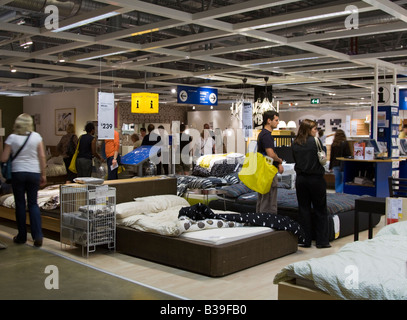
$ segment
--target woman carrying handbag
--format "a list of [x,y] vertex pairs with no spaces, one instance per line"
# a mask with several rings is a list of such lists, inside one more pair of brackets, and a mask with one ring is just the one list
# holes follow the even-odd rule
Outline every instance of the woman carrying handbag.
[[15,210],[18,233],[13,239],[14,242],[20,244],[25,243],[27,239],[26,216],[26,196],[30,220],[31,232],[34,243],[34,246],[41,247],[43,239],[40,211],[37,200],[39,187],[46,184],[46,176],[45,172],[46,166],[46,161],[45,150],[42,138],[34,129],[32,117],[27,114],[21,114],[15,121],[12,134],[7,137],[1,159],[5,163],[12,154],[17,154],[17,151],[21,148],[18,156],[14,156],[12,164],[12,186],[15,203]]
[[327,248],[331,247],[329,243],[329,236],[326,188],[326,182],[324,178],[325,170],[318,157],[317,135],[317,123],[312,120],[306,119],[301,122],[297,135],[292,144],[292,148],[295,165],[296,177],[296,190],[299,209],[299,222],[305,231],[306,239],[303,247],[311,247],[312,238],[315,234],[316,248]]

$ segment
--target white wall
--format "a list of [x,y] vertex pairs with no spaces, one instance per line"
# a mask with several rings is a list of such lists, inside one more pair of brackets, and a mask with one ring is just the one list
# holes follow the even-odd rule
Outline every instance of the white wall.
[[[366,116],[370,115],[370,109],[365,108],[361,110],[353,109],[346,110],[328,111],[323,109],[319,110],[287,112],[282,111],[279,118],[287,123],[292,119],[298,125],[300,119],[304,119],[308,118],[313,120],[318,119],[325,119],[326,128],[325,135],[333,133],[330,124],[330,119],[342,119],[342,129],[345,129],[346,117],[348,114],[351,119],[366,119]],[[231,112],[228,110],[213,110],[211,111],[192,111],[188,112],[188,127],[197,129],[198,131],[202,130],[205,123],[213,122],[213,128],[219,128],[223,131],[227,128],[239,128],[238,122],[236,118],[231,116]],[[332,144],[333,136],[327,139],[328,144]]]
[[192,111],[188,112],[188,127],[196,129],[199,131],[203,131],[203,126],[205,123],[209,123],[213,122],[213,129],[220,128],[222,131],[228,128],[239,128],[238,122],[236,118],[231,116],[230,110],[214,110],[210,111]]
[[87,121],[97,121],[97,89],[87,89],[84,90],[56,93],[45,95],[31,96],[23,98],[23,111],[31,115],[40,114],[40,124],[36,125],[37,132],[40,133],[44,140],[44,144],[56,146],[62,137],[55,134],[55,109],[75,108],[75,113],[76,133],[78,136],[84,133],[84,128]]
[[[295,121],[298,127],[300,119],[310,119],[314,120],[321,119],[325,119],[325,136],[329,135],[334,132],[330,124],[330,119],[342,119],[342,124],[341,129],[345,131],[346,116],[350,116],[350,119],[366,119],[366,116],[370,115],[371,111],[367,108],[360,110],[355,109],[330,111],[320,110],[303,111],[285,112],[280,112],[280,120],[284,120],[287,124],[291,120]],[[333,136],[326,139],[327,144],[331,144],[333,140]],[[296,130],[293,131],[297,132]]]

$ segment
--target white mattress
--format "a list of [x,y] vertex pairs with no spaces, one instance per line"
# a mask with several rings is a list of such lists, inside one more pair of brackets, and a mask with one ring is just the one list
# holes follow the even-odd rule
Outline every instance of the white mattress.
[[266,233],[273,232],[274,229],[267,227],[238,227],[234,228],[209,229],[191,232],[186,232],[181,234],[180,237],[181,238],[197,241],[201,241],[207,243],[218,245],[254,236]]

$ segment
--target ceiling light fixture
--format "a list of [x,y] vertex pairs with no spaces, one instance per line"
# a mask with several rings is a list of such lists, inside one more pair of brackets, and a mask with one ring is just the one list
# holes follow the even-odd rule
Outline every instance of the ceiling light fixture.
[[117,15],[118,15],[121,13],[114,11],[108,13],[97,16],[87,19],[79,21],[75,23],[69,24],[65,26],[52,30],[52,32],[60,32],[73,28],[88,24],[96,21],[101,20]]
[[58,54],[58,62],[61,63],[65,62],[66,60],[63,56],[62,54]]
[[78,59],[75,61],[85,61],[99,58],[104,57],[110,56],[123,53],[127,52],[126,49],[125,51],[121,51],[110,53],[103,54],[89,57]]
[[24,47],[24,49],[28,48],[29,46],[33,44],[33,42],[30,37],[27,37],[27,38],[20,40],[20,47]]
[[10,65],[10,72],[14,73],[18,71],[17,70],[13,65]]
[[264,25],[258,25],[254,27],[251,27],[242,29],[242,31],[267,28],[284,25],[306,22],[314,20],[326,19],[331,18],[352,14],[354,10],[346,10],[342,11],[329,13],[311,16],[304,17],[296,19],[282,21],[263,24]]

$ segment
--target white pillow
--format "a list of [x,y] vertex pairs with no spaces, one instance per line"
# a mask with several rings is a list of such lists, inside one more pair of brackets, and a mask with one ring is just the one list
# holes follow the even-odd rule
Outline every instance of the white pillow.
[[123,219],[132,215],[142,214],[146,212],[148,212],[148,204],[146,203],[138,202],[126,202],[124,203],[116,204],[116,213],[117,219]]
[[157,196],[151,196],[136,198],[134,202],[127,202],[119,204],[116,204],[116,214],[118,219],[122,219],[134,215],[142,214],[157,213],[166,210],[173,207],[180,206],[190,206],[187,200],[181,197],[174,195],[161,195]]
[[146,197],[134,198],[135,202],[144,203],[148,203],[149,209],[148,213],[149,212],[159,212],[175,206],[190,206],[188,202],[185,198],[176,195],[168,194],[166,195],[148,196]]

